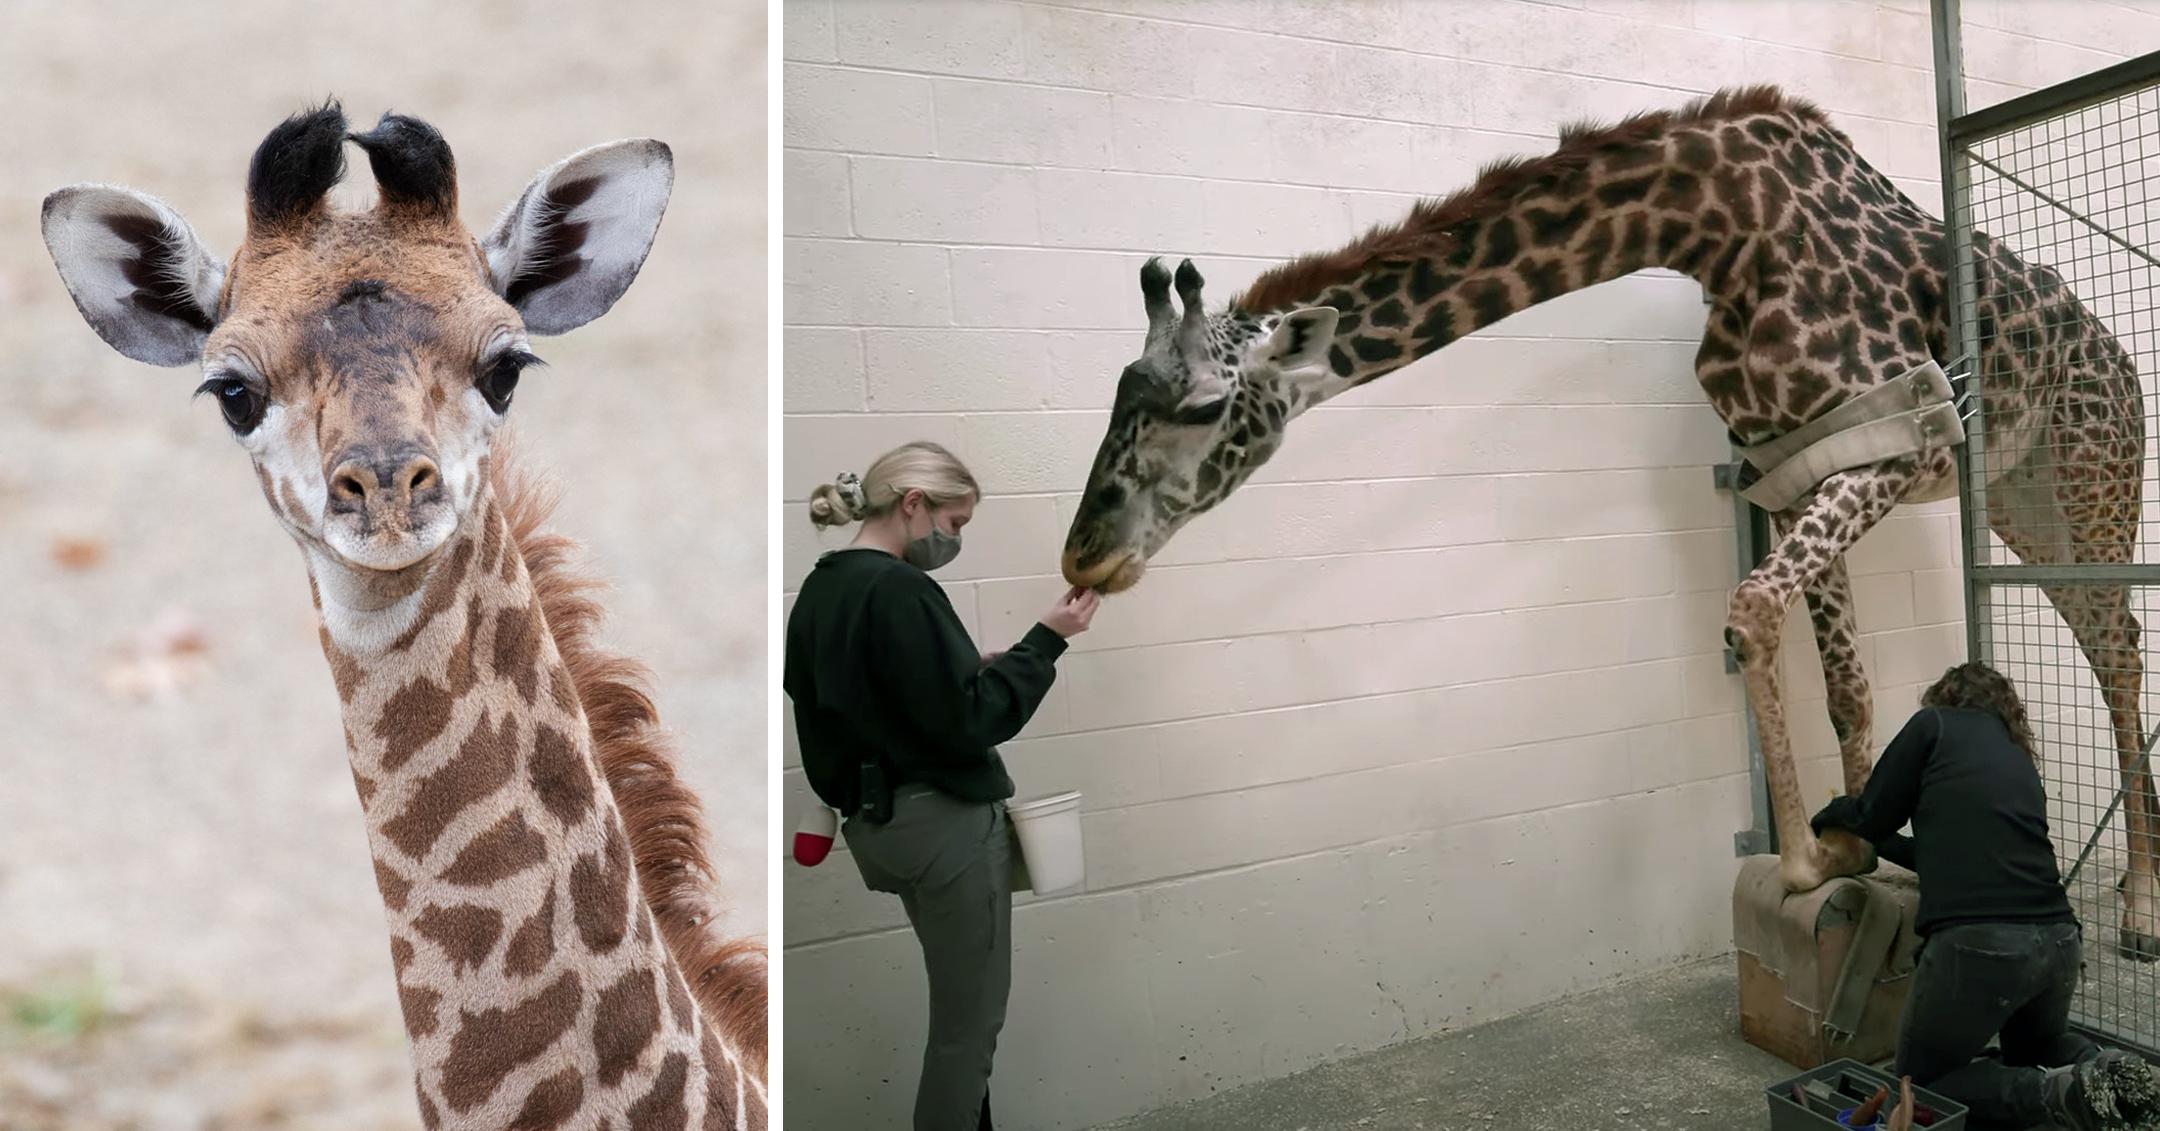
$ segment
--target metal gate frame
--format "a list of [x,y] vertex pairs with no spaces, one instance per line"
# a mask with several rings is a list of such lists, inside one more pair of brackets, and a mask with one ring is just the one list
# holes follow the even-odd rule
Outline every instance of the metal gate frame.
[[[1976,150],[1984,143],[2143,89],[2160,87],[2160,51],[2141,56],[1972,112],[1966,112],[1959,0],[1931,0],[1938,133],[1945,223],[1948,357],[1961,359],[1979,356],[1976,283],[1969,265],[1973,238],[1973,171],[1977,167],[2008,180],[2020,189],[2146,259],[2150,257],[2045,193],[1984,160]],[[2160,590],[2160,563],[2043,565],[1989,563],[1985,548],[1987,536],[1985,485],[1975,469],[1984,467],[1984,397],[1970,397],[1965,444],[1957,448],[1961,554],[1968,657],[1997,663],[1998,586],[2031,587],[2041,583],[2119,584]],[[2102,1043],[2130,1049],[2159,1062],[2160,1051],[2150,1034],[2134,1035],[2073,1016],[2072,1027]],[[2090,831],[2064,878],[2070,886],[2121,809],[2125,794],[2118,779],[2113,802]],[[2087,934],[2088,976],[2098,949],[2112,950],[2113,923]],[[2145,737],[2144,752],[2148,767],[2159,731]],[[2154,712],[2142,712],[2147,727],[2154,726]]]

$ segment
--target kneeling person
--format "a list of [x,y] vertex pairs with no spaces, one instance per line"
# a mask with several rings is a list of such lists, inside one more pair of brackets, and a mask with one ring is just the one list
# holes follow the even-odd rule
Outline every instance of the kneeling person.
[[[2048,1123],[2075,1129],[2160,1128],[2160,1091],[2144,1061],[2117,1050],[2104,1051],[2068,1029],[2068,1014],[2081,969],[2082,932],[2063,889],[2048,828],[2035,744],[2022,704],[2008,679],[1982,663],[1953,666],[1922,695],[1922,706],[1881,755],[1861,796],[1836,798],[1812,819],[1814,830],[1845,829],[1874,844],[1881,856],[1918,873],[1920,956],[1902,1017],[1895,1072],[1970,1108],[1975,1127],[2024,1127]],[[1981,1057],[1989,1038],[2000,1036],[2000,1057]],[[1914,836],[1897,832],[1910,820]]]

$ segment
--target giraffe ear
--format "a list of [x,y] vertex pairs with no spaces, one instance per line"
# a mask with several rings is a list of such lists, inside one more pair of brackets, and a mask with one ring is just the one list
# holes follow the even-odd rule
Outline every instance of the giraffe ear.
[[582,150],[538,174],[481,243],[496,290],[521,314],[530,332],[549,335],[570,331],[605,314],[630,286],[650,250],[672,188],[672,150],[657,139],[631,139]]
[[124,356],[153,365],[176,367],[199,361],[203,345],[213,328],[226,265],[208,251],[185,219],[171,207],[146,194],[105,185],[79,184],[56,190],[45,198],[42,209],[42,235],[62,280],[85,320],[105,341]]
[[1283,372],[1327,362],[1339,314],[1332,307],[1310,307],[1293,311],[1283,316],[1261,349],[1261,361]]

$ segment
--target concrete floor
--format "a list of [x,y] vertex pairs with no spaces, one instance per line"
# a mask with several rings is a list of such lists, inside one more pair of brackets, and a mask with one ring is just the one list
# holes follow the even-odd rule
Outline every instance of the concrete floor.
[[1763,1088],[1798,1070],[1740,1040],[1732,956],[1727,956],[1678,967],[1459,1032],[1419,1040],[1104,1126],[1098,1131],[1328,1131],[1351,1128],[1391,1131],[1494,1128],[1510,1131],[1724,1131],[1768,1125]]

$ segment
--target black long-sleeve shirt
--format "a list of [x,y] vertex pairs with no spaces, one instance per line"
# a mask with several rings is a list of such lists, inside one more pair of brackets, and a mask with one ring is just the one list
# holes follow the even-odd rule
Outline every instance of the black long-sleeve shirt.
[[[2053,922],[2074,918],[2061,884],[2054,847],[2047,828],[2045,790],[2033,761],[2014,741],[1998,715],[1979,709],[1926,708],[1915,715],[1885,749],[1860,796],[1833,799],[1810,823],[1818,834],[1828,827],[1847,830],[1874,844],[1882,857],[1918,873],[1920,898],[1915,930],[1924,936],[1940,928],[1975,922]],[[1915,834],[1909,838],[1897,832],[1910,820]]]
[[889,784],[926,783],[965,801],[985,802],[1010,798],[1015,788],[995,747],[1023,729],[1055,681],[1054,663],[1068,647],[1065,638],[1037,623],[1012,647],[986,666],[943,590],[926,572],[875,548],[850,548],[823,554],[801,588],[787,625],[782,688],[792,701],[805,775],[820,800],[849,816],[860,807],[860,765],[866,761],[882,763]]

